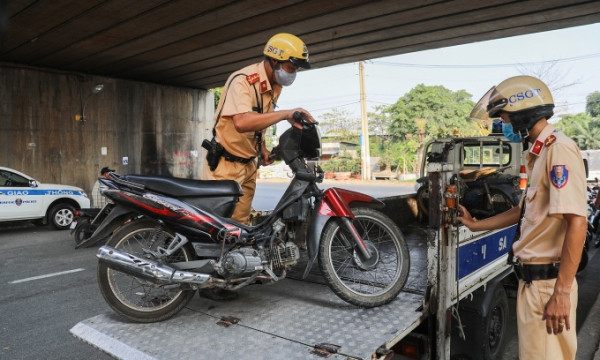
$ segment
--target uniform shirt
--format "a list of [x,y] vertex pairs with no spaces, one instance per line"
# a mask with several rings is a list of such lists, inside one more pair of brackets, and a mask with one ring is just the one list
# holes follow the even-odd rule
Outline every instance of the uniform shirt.
[[[245,158],[249,158],[257,156],[257,140],[254,132],[239,133],[235,128],[233,122],[233,115],[251,112],[253,107],[262,107],[263,113],[272,112],[281,91],[281,85],[275,84],[272,88],[267,77],[264,62],[250,65],[234,73],[229,77],[223,90],[219,104],[215,115],[215,119],[220,114],[220,118],[216,127],[216,140],[230,153],[237,156]],[[237,77],[228,85],[232,77],[238,74],[246,74]],[[253,74],[258,74],[258,80],[253,79]],[[261,103],[257,104],[257,98],[256,94],[258,94],[258,98]]]
[[559,262],[566,231],[567,223],[562,214],[571,214],[583,216],[587,216],[586,183],[585,171],[581,154],[574,141],[555,129],[552,125],[548,124],[539,135],[527,155],[529,184],[525,198],[526,206],[521,231],[521,239],[513,244],[514,255],[523,263],[544,264]]

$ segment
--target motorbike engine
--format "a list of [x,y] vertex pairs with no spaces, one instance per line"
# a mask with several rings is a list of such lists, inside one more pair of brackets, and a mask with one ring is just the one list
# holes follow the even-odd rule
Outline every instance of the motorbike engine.
[[280,243],[272,248],[266,247],[261,251],[250,248],[242,248],[228,252],[223,258],[217,271],[221,275],[229,279],[250,276],[256,271],[264,268],[268,264],[273,271],[280,271],[290,267],[297,263],[300,256],[298,247],[291,241],[286,244]]
[[300,257],[300,253],[298,247],[292,242],[287,242],[286,244],[280,243],[272,249],[266,247],[263,251],[265,256],[270,264],[273,270],[278,271],[286,269],[296,264]]
[[222,275],[228,278],[234,278],[252,274],[257,270],[262,268],[263,264],[267,262],[263,256],[256,250],[251,248],[243,248],[226,253],[221,263],[222,265]]

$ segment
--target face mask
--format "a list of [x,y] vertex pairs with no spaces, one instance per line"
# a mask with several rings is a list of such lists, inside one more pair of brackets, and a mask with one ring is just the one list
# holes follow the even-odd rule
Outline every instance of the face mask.
[[522,138],[520,134],[515,134],[513,131],[513,127],[511,123],[504,123],[503,121],[502,125],[502,129],[503,133],[507,139],[511,142],[519,143],[522,142]]
[[296,72],[290,73],[286,72],[281,65],[280,69],[275,70],[274,69],[276,82],[282,86],[291,86],[294,81],[296,77]]

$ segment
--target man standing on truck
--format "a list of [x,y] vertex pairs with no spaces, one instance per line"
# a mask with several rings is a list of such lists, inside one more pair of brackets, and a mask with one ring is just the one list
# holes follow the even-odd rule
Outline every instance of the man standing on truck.
[[[263,50],[264,60],[259,63],[248,66],[230,75],[223,89],[214,120],[212,145],[219,156],[209,159],[210,152],[202,172],[202,180],[234,180],[240,184],[243,192],[231,218],[240,223],[247,223],[256,187],[257,167],[257,159],[263,166],[273,162],[263,140],[265,128],[286,119],[293,127],[302,128],[300,124],[293,120],[294,111],[300,112],[302,119],[311,123],[316,122],[309,112],[301,108],[275,111],[277,101],[283,86],[290,86],[294,81],[299,68],[310,69],[307,47],[299,38],[291,34],[279,33],[270,38]],[[200,295],[216,300],[227,300],[236,298],[238,293],[219,289],[205,290]]]
[[509,252],[509,258],[519,279],[517,311],[519,349],[519,359],[574,359],[577,348],[576,327],[577,288],[576,275],[586,235],[586,178],[582,157],[574,141],[555,129],[547,120],[553,115],[553,98],[547,86],[541,80],[528,76],[518,76],[507,79],[489,91],[472,110],[471,117],[501,117],[505,123],[510,123],[515,131],[531,146],[527,155],[527,169],[530,181],[520,207],[515,207],[497,216],[479,221],[473,219],[466,209],[459,205],[459,220],[472,231],[492,230],[506,227],[519,223],[517,234]]

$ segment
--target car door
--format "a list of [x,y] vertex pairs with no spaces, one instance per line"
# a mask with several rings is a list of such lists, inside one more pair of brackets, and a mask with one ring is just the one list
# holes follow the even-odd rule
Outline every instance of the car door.
[[16,173],[6,170],[0,170],[0,219],[5,220],[11,220],[35,218],[41,213],[42,202],[40,197],[35,195],[36,189],[30,186],[30,180]]

